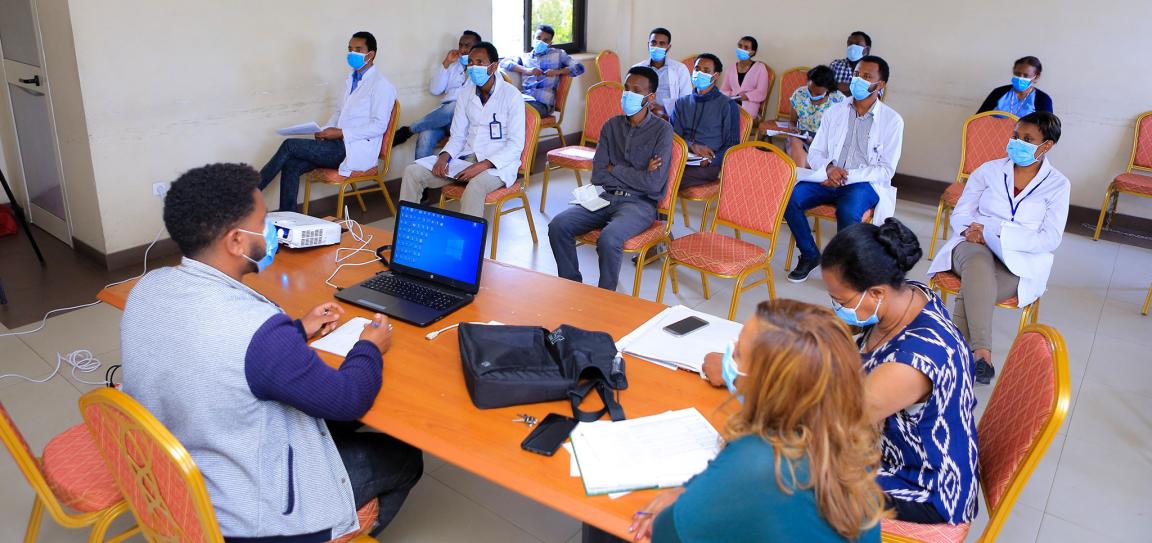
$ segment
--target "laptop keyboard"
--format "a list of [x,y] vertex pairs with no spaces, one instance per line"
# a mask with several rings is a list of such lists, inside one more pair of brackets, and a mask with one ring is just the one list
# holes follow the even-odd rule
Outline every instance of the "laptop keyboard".
[[362,285],[368,289],[393,296],[438,310],[446,309],[459,301],[459,298],[393,275],[382,274],[365,281]]

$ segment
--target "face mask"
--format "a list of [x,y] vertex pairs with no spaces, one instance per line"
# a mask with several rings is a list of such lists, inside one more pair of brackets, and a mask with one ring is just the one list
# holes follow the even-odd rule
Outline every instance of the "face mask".
[[857,312],[863,301],[865,295],[862,294],[859,301],[855,307],[850,309],[832,300],[832,305],[838,317],[850,326],[865,327],[873,325],[878,322],[878,313],[881,302],[877,302],[874,312],[870,317],[862,321],[857,317]]
[[1017,91],[1021,92],[1029,88],[1031,84],[1032,80],[1031,79],[1015,76],[1013,76],[1011,80],[1012,87]]
[[265,222],[264,231],[260,233],[239,229],[242,232],[263,237],[265,242],[265,254],[258,262],[247,255],[242,256],[257,266],[257,273],[262,272],[272,264],[279,247],[277,229],[270,218],[266,218]]
[[694,71],[692,75],[692,80],[694,85],[697,90],[702,91],[712,85],[713,78],[713,74],[709,74],[698,71]]
[[667,49],[656,47],[650,47],[648,48],[650,58],[652,61],[659,62],[663,61],[666,57]]
[[1038,161],[1036,152],[1039,146],[1014,138],[1009,140],[1007,147],[1007,153],[1010,159],[1017,165],[1023,167],[1029,166]]
[[647,96],[629,91],[625,91],[622,96],[621,103],[624,114],[630,116],[637,114],[643,107],[643,101]]
[[860,60],[864,55],[865,48],[866,47],[854,44],[847,47],[847,58],[852,62],[856,62]]
[[474,65],[467,68],[467,73],[471,81],[478,87],[484,86],[489,80],[491,76],[488,72],[488,68],[485,66],[476,66]]
[[733,355],[734,346],[730,343],[727,347],[722,360],[722,377],[729,392],[736,397],[741,404],[745,403],[743,395],[738,394],[735,384],[735,379],[740,376],[746,376],[746,373],[740,372],[736,365]]
[[872,84],[862,78],[854,76],[851,80],[849,87],[853,98],[858,101],[866,99],[873,93],[869,90]]
[[346,57],[348,65],[354,70],[359,70],[365,66],[366,62],[366,54],[357,52],[348,52]]
[[737,59],[741,61],[748,61],[751,57],[751,52],[746,50],[740,49],[736,49],[736,55]]
[[467,68],[469,61],[469,55],[465,54],[459,56],[458,62],[464,67]]
[[815,95],[811,94],[811,92],[809,89],[810,99],[813,102],[817,102],[823,99],[827,96],[827,92],[824,94],[819,95]]
[[549,49],[549,45],[541,40],[536,40],[534,44],[533,51],[534,55],[540,55],[544,53]]

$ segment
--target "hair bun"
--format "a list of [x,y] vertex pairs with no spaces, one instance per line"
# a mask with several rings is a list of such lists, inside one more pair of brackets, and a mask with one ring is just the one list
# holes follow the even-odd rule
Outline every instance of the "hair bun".
[[894,258],[899,269],[905,272],[911,270],[923,255],[918,239],[914,233],[905,225],[895,218],[888,218],[878,229],[876,234],[877,240],[887,253]]

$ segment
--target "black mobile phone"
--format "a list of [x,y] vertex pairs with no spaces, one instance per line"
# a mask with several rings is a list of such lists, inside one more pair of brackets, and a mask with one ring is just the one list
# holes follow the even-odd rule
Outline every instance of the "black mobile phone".
[[684,336],[709,324],[708,321],[695,316],[690,316],[664,327],[664,331],[676,336]]
[[550,413],[532,431],[520,445],[523,450],[551,457],[567,438],[578,422],[576,419],[555,413]]

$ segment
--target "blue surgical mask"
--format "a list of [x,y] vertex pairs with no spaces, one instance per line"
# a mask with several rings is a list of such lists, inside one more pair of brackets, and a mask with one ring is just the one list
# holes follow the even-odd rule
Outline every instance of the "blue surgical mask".
[[1030,87],[1032,81],[1031,79],[1017,76],[1013,76],[1011,80],[1012,87],[1018,92],[1022,92]]
[[692,77],[693,85],[697,90],[701,91],[712,85],[713,79],[713,74],[704,73],[697,70],[693,72]]
[[357,52],[348,52],[346,57],[348,65],[354,70],[359,70],[365,66],[366,62],[366,54]]
[[1022,167],[1026,167],[1031,165],[1038,161],[1036,154],[1038,146],[1015,138],[1009,140],[1006,150],[1009,157],[1015,164]]
[[856,62],[860,60],[864,55],[865,47],[860,45],[853,44],[847,47],[847,58],[852,62]]
[[492,76],[488,72],[488,67],[472,65],[467,67],[467,74],[472,83],[478,87],[484,86]]
[[744,396],[738,393],[735,384],[735,378],[742,376],[746,376],[746,373],[740,372],[733,357],[734,346],[731,343],[727,345],[722,361],[722,377],[729,392],[736,397],[742,405],[744,402]]
[[831,302],[837,316],[850,326],[865,327],[876,324],[879,320],[878,313],[882,300],[878,300],[873,314],[865,320],[860,320],[856,314],[862,303],[866,295],[862,293],[858,302],[855,307],[851,308],[846,307],[833,300]]
[[656,47],[652,47],[650,46],[648,50],[651,61],[659,62],[663,61],[666,57],[667,49]]
[[630,116],[637,114],[643,107],[643,101],[647,96],[629,91],[625,91],[622,95],[621,101],[622,109],[625,115]]
[[246,255],[242,255],[246,259],[256,265],[258,273],[263,271],[270,266],[273,262],[279,246],[277,230],[271,218],[266,218],[265,222],[264,231],[260,233],[239,229],[242,232],[263,237],[266,245],[264,256],[258,261]]
[[851,80],[849,85],[850,91],[854,99],[858,101],[866,99],[873,93],[869,90],[872,84],[860,77],[854,76]]
[[748,61],[751,57],[751,52],[743,49],[736,49],[736,56],[739,61]]
[[810,100],[813,102],[817,102],[823,99],[827,96],[828,93],[823,94],[819,95],[815,95],[811,94],[811,92],[809,89]]
[[469,61],[469,55],[465,54],[459,56],[458,62],[464,67],[467,68]]
[[536,40],[533,46],[533,54],[538,55],[544,54],[549,48],[549,45],[541,40]]

